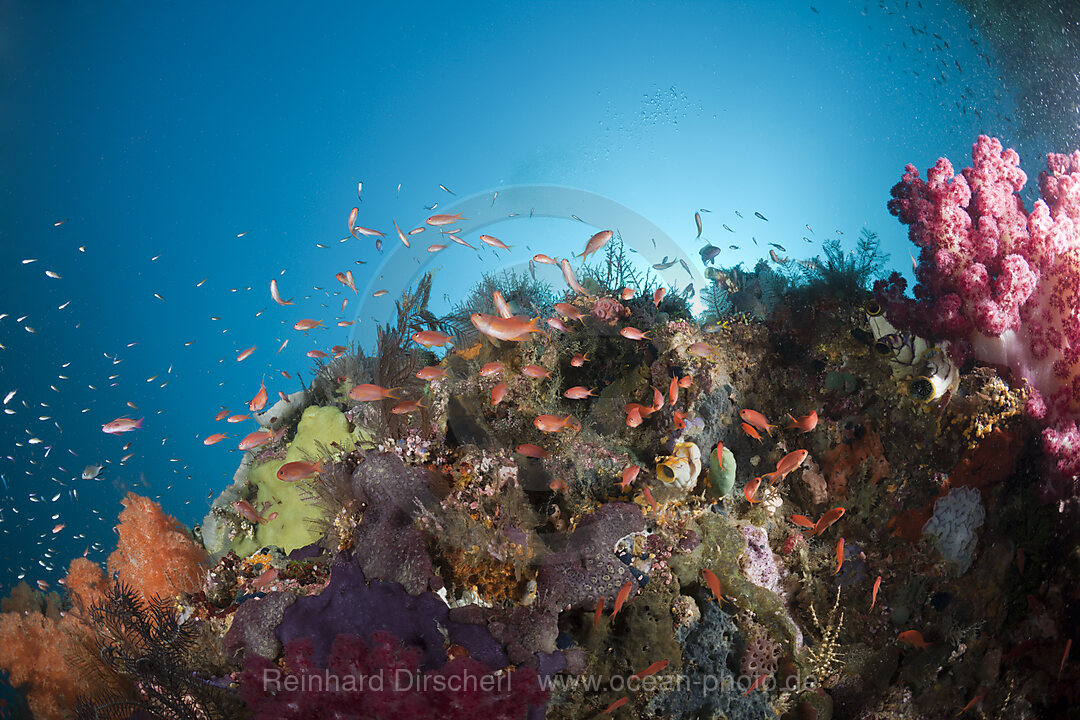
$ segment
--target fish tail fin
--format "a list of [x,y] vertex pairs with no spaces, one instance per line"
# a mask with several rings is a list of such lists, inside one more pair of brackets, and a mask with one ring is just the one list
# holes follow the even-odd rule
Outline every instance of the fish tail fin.
[[135,428],[137,428],[141,429],[143,424],[143,420],[146,418],[139,418],[138,420],[134,422],[132,426]]

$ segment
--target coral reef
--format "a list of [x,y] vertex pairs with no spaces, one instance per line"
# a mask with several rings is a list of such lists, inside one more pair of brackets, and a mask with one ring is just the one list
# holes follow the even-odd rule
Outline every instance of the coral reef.
[[[617,236],[582,269],[573,291],[559,292],[522,274],[489,275],[453,313],[440,319],[429,310],[430,274],[397,302],[397,319],[379,328],[375,354],[341,347],[269,427],[280,436],[249,452],[197,532],[208,554],[152,502],[128,496],[109,568],[133,591],[110,589],[102,569],[84,560],[73,563],[62,594],[17,587],[0,614],[5,666],[43,717],[66,717],[109,696],[151,715],[215,718],[239,696],[255,717],[584,717],[760,718],[933,717],[959,714],[974,697],[987,717],[1067,717],[1080,670],[1072,657],[1080,528],[1067,501],[1051,512],[1035,495],[1048,448],[1038,434],[1067,415],[1047,375],[1026,386],[1004,366],[985,363],[972,333],[1000,314],[1030,325],[1041,289],[1020,304],[1006,269],[1020,267],[988,244],[994,221],[1002,246],[1021,232],[1012,158],[981,142],[974,172],[952,180],[938,167],[927,184],[908,173],[893,206],[925,246],[918,301],[901,301],[894,284],[879,285],[880,306],[865,288],[883,262],[876,236],[866,230],[852,253],[828,242],[823,257],[801,261],[776,256],[751,270],[710,268],[711,308],[695,321],[688,312],[689,291],[662,287],[624,251]],[[1068,236],[1073,160],[1051,159],[1054,176],[1043,182],[1056,230],[1038,207],[1024,222],[1025,237]],[[991,289],[957,308],[956,326],[903,316],[952,308],[929,291],[977,290],[979,274],[959,256],[982,258]],[[363,679],[399,674],[415,683],[405,690],[361,685]],[[83,682],[66,654],[99,669]],[[276,477],[286,462],[299,462],[303,477]],[[1050,404],[1042,421],[1030,414],[1032,398]],[[491,688],[459,687],[470,677],[494,683]]]

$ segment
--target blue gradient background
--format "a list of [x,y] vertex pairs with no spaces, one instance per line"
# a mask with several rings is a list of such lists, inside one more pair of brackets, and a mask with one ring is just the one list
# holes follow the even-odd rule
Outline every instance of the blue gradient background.
[[[439,183],[465,198],[520,184],[552,184],[594,192],[641,214],[682,245],[700,273],[693,213],[706,207],[704,237],[725,248],[718,264],[753,263],[775,241],[797,258],[819,254],[821,239],[838,236],[851,248],[862,226],[879,232],[896,268],[910,270],[905,230],[886,212],[887,193],[909,161],[924,169],[943,153],[963,167],[977,133],[993,133],[1017,148],[1032,175],[1044,149],[1013,135],[1011,96],[965,15],[950,3],[814,1],[816,12],[802,2],[386,4],[321,3],[312,8],[261,3],[7,2],[0,11],[0,173],[0,285],[3,289],[0,326],[0,393],[18,389],[0,429],[0,591],[18,578],[54,581],[85,547],[96,561],[112,550],[118,501],[128,489],[151,496],[188,525],[198,522],[240,461],[235,442],[253,427],[213,423],[219,407],[243,408],[266,375],[271,396],[300,388],[277,370],[310,373],[305,351],[345,342],[350,331],[334,327],[344,290],[333,274],[352,268],[361,289],[378,282],[390,263],[411,263],[433,239],[431,231],[414,238],[413,253],[376,253],[370,239],[342,241],[359,180],[365,182],[359,224],[387,231],[386,251],[397,248],[391,219],[407,229],[423,223],[425,205],[454,203]],[[459,299],[483,272],[520,264],[537,251],[562,256],[596,231],[572,220],[516,220],[498,228],[515,253],[472,252],[453,244],[436,258],[436,298]],[[344,317],[360,316],[359,338],[393,307],[394,295],[352,302]],[[130,400],[146,418],[143,430],[119,437],[102,434],[100,425],[130,411]],[[270,300],[267,282],[274,276],[297,305],[281,309]],[[100,483],[72,479],[90,462],[108,462]],[[303,335],[290,328],[301,317],[321,318],[330,328]],[[229,430],[231,440],[204,448],[202,437]],[[254,344],[255,354],[238,364],[235,353]],[[135,455],[119,466],[126,441]]]

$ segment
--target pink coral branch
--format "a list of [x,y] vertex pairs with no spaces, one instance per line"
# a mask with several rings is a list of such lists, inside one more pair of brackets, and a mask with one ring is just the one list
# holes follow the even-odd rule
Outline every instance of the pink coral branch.
[[876,295],[893,323],[935,340],[949,340],[956,356],[1009,367],[1016,377],[1025,379],[1033,390],[1028,412],[1047,423],[1043,448],[1053,460],[1055,495],[1075,494],[1080,463],[1080,444],[1074,423],[1080,415],[1080,153],[1048,155],[1048,169],[1038,176],[1041,196],[1029,214],[1019,194],[1027,180],[1015,150],[1003,148],[999,139],[980,136],[972,148],[972,165],[957,176],[948,160],[941,157],[923,180],[914,166],[908,164],[900,182],[893,187],[888,209],[909,227],[909,237],[920,249],[913,300],[905,295],[906,283],[897,273],[875,285]]

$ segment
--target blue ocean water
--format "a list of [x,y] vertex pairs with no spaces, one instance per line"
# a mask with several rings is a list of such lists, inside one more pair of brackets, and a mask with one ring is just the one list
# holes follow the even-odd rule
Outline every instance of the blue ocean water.
[[[723,248],[719,264],[752,266],[776,242],[790,257],[812,258],[831,237],[852,249],[862,227],[878,232],[893,268],[911,274],[907,233],[885,209],[889,190],[909,161],[924,170],[942,153],[963,164],[978,133],[993,134],[1020,151],[1030,175],[1056,138],[1021,131],[1010,78],[967,11],[949,2],[815,0],[808,2],[322,3],[306,9],[260,4],[8,2],[0,32],[0,162],[5,184],[0,199],[0,394],[11,395],[0,424],[0,596],[20,580],[55,582],[75,555],[102,561],[112,549],[119,500],[129,489],[154,498],[185,524],[197,523],[240,462],[234,441],[254,427],[214,422],[220,408],[241,412],[264,378],[272,398],[312,377],[307,351],[353,342],[371,345],[375,323],[390,316],[395,298],[426,269],[435,271],[435,309],[445,309],[485,273],[510,268],[525,272],[534,253],[562,256],[614,222],[647,265],[684,256],[692,271],[671,270],[670,283],[702,285],[695,212],[703,219],[702,239]],[[424,252],[438,235],[430,228],[405,249],[393,230],[420,227],[429,214],[466,208],[466,234],[477,252],[451,243],[439,253]],[[355,205],[358,224],[386,232],[381,253],[371,237],[349,238],[346,222]],[[141,430],[121,435],[104,434],[101,425],[122,416],[144,419]],[[320,319],[326,327],[304,334],[291,328],[300,318]],[[281,308],[269,296],[271,278],[295,304]],[[483,231],[515,247],[507,253],[479,243]],[[99,480],[80,479],[85,465],[104,464]],[[348,269],[356,277],[357,294],[334,278]],[[204,447],[203,438],[225,430],[233,440]]]

